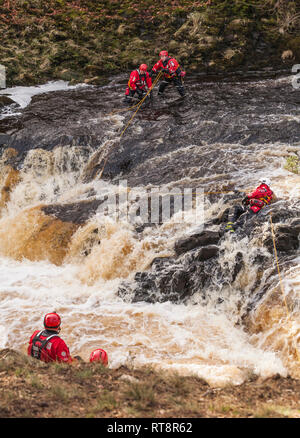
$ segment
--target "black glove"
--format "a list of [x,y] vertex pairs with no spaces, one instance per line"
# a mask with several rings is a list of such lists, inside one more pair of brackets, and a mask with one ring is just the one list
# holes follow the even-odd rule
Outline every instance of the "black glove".
[[249,199],[247,195],[246,197],[244,197],[242,201],[242,205],[244,205],[245,206],[249,204]]
[[75,358],[73,359],[77,359],[79,361],[83,361],[83,359],[78,355],[73,357]]
[[152,78],[153,76],[154,74],[155,76],[155,72],[154,72],[151,70],[149,74],[149,77]]
[[169,73],[169,69],[167,68],[163,68],[161,71],[165,73]]

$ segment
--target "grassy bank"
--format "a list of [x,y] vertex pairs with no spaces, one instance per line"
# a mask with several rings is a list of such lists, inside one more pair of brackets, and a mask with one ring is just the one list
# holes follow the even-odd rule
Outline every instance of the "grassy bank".
[[124,366],[117,369],[105,368],[99,365],[81,362],[76,365],[56,364],[46,364],[11,350],[5,349],[0,351],[0,417],[60,418],[65,417],[89,418],[98,417],[120,418],[129,417],[143,418],[147,417],[154,418],[229,417],[236,418],[243,417],[280,417],[299,418],[300,414],[299,396],[300,382],[291,378],[274,377],[263,381],[256,376],[251,376],[248,381],[238,386],[227,385],[223,388],[212,388],[203,380],[194,376],[182,377],[173,373],[159,372],[147,367],[133,370]]
[[218,72],[268,68],[278,70],[293,65],[300,57],[300,38],[297,34],[300,21],[299,15],[300,9],[298,2],[284,0],[220,0],[202,1],[168,0],[161,2],[150,0],[142,0],[138,2],[123,0],[116,1],[66,0],[1,0],[0,5],[0,27],[1,35],[0,50],[1,64],[6,67],[7,79],[7,86],[42,83],[49,80],[60,79],[75,82],[88,82],[101,84],[108,75],[128,71],[143,62],[153,65],[160,50],[166,49],[181,62],[187,71]]

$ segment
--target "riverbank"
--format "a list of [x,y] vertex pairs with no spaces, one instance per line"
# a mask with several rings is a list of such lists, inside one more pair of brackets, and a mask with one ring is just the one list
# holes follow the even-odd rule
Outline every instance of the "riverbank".
[[222,388],[212,388],[202,379],[192,376],[181,376],[177,374],[164,372],[145,367],[138,369],[122,366],[116,369],[105,368],[99,365],[81,362],[75,365],[53,364],[44,364],[12,350],[5,349],[0,351],[0,418],[104,418],[224,418],[300,418],[299,400],[300,381],[290,377],[284,378],[278,375],[264,380],[253,375],[240,386],[228,385]]
[[35,0],[9,0],[0,7],[0,29],[2,37],[0,47],[1,64],[6,68],[7,86],[40,84],[52,80],[66,80],[72,84],[82,82],[102,85],[110,75],[128,71],[145,61],[150,67],[156,62],[160,50],[166,49],[175,56],[188,72],[202,72],[208,74],[218,72],[289,69],[300,57],[298,29],[300,21],[299,16],[299,6],[295,2],[267,1],[255,0],[251,2],[226,0],[201,2],[180,0],[172,1],[165,1],[163,5],[147,0],[136,3],[123,0],[112,2],[102,1],[97,3],[86,0],[71,1],[57,0],[42,3]]

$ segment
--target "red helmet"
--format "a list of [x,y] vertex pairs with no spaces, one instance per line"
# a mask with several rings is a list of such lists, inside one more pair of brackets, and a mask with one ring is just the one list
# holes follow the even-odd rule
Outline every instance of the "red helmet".
[[147,71],[147,67],[148,68],[146,64],[142,64],[139,66],[139,70],[142,71]]
[[44,320],[44,326],[46,329],[55,330],[59,329],[61,324],[61,319],[59,315],[55,312],[53,312],[45,315]]
[[93,351],[90,356],[90,362],[95,362],[93,361],[100,362],[105,366],[109,365],[108,364],[108,356],[105,350],[104,350],[100,348]]
[[159,54],[160,58],[162,56],[168,56],[168,52],[166,51],[161,51]]

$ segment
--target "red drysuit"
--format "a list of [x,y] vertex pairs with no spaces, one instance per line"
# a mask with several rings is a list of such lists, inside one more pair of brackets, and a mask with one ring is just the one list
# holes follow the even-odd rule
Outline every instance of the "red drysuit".
[[73,361],[68,348],[64,341],[60,338],[56,332],[45,329],[41,331],[35,331],[31,337],[29,341],[28,351],[28,355],[45,362],[52,362],[52,361],[69,363]]

